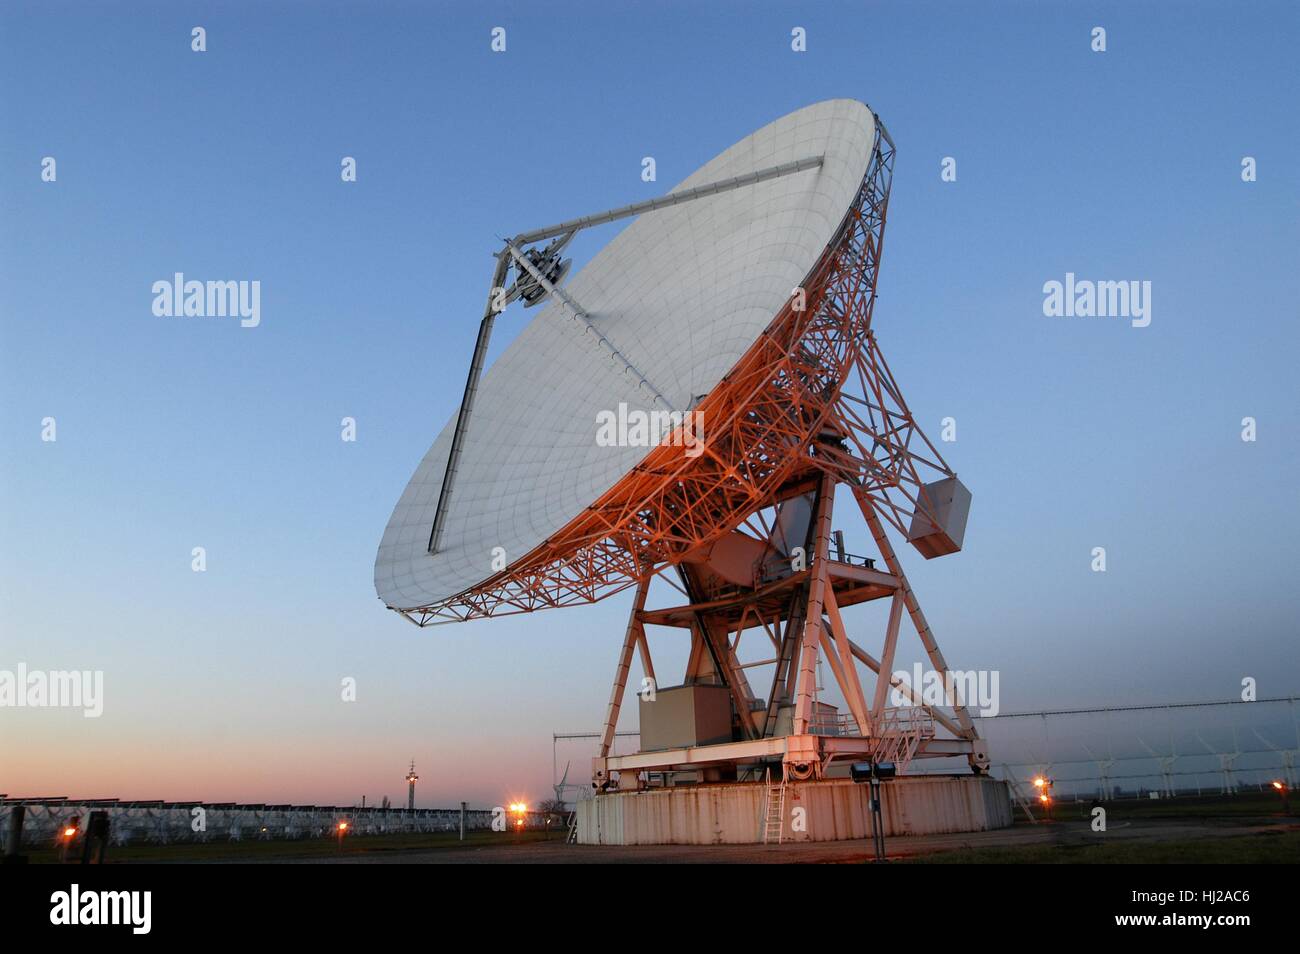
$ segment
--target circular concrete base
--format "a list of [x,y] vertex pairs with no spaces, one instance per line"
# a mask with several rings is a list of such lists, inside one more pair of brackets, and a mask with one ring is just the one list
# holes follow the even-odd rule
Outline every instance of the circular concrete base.
[[[641,791],[601,793],[577,804],[577,841],[581,844],[729,844],[762,842],[767,786],[757,782],[682,786]],[[1005,782],[973,775],[899,777],[882,783],[882,815],[886,836],[977,831],[1008,827],[1012,822],[1010,794]],[[786,783],[782,816],[782,841],[833,841],[870,838],[870,786],[843,779]]]

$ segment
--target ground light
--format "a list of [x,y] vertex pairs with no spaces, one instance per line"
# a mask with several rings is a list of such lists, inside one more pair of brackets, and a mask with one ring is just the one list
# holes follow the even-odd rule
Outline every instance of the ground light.
[[1052,814],[1053,797],[1052,792],[1053,780],[1044,776],[1036,776],[1033,780],[1033,784],[1038,793],[1038,799],[1045,813],[1046,818],[1051,820]]
[[68,823],[60,833],[59,845],[60,861],[66,861],[68,852],[79,833],[79,816],[72,816]]
[[339,850],[342,849],[343,838],[349,828],[349,823],[344,820],[340,820],[336,826],[336,830]]

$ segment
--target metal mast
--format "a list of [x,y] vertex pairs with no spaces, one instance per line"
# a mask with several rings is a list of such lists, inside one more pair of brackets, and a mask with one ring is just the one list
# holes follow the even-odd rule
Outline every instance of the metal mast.
[[408,785],[408,810],[414,810],[415,788],[416,782],[419,777],[415,772],[413,759],[410,764],[410,769],[406,778]]

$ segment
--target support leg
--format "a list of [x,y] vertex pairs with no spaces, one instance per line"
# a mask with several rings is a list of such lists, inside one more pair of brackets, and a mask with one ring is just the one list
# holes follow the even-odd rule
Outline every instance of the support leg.
[[[935,671],[945,675],[949,669],[892,546],[885,533],[883,525],[868,495],[860,487],[854,486],[853,492],[882,556],[893,574],[899,581],[905,604],[913,624]],[[970,740],[978,739],[978,733],[954,686],[949,686],[948,700],[962,729],[960,737]]]
[[793,735],[808,735],[812,714],[813,697],[816,685],[816,669],[826,591],[830,584],[827,563],[832,516],[835,480],[828,474],[823,476],[819,494],[813,548],[807,607],[799,659],[798,678],[796,686]]
[[872,718],[878,721],[884,709],[889,681],[888,674],[892,674],[898,633],[901,621],[901,615],[904,608],[904,600],[900,591],[896,591],[892,599],[887,627],[886,636],[880,667],[882,675],[877,677],[871,712]]
[[651,575],[647,574],[638,584],[612,688],[602,735],[599,753],[600,758],[608,757],[613,744],[618,719],[633,651],[640,638],[645,638],[639,616],[644,607]]
[[836,672],[840,679],[840,686],[848,706],[858,726],[860,734],[865,737],[872,734],[872,716],[868,715],[863,691],[856,668],[856,663],[850,648],[846,629],[834,593],[833,586],[828,586],[826,593],[826,607],[834,640],[834,646],[839,662]]
[[639,656],[645,676],[657,685],[657,681],[653,665],[653,661],[650,653],[644,627],[638,627],[637,641],[636,639]]

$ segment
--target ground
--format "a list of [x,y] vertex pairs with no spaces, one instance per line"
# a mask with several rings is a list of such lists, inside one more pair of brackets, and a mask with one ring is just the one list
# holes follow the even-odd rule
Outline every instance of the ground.
[[[1007,829],[985,832],[889,838],[887,858],[908,863],[1300,863],[1300,819],[1277,811],[1277,802],[1250,795],[1228,800],[1214,798],[1109,804],[1107,832],[1091,831],[1089,803],[1058,806],[1055,820],[1033,824],[1023,821]],[[870,841],[760,845],[691,846],[584,846],[564,844],[559,834],[476,832],[461,843],[454,834],[350,837],[340,845],[334,840],[268,841],[116,847],[110,850],[110,862],[401,863],[862,863],[874,858]],[[32,862],[55,861],[52,851],[32,852]]]

